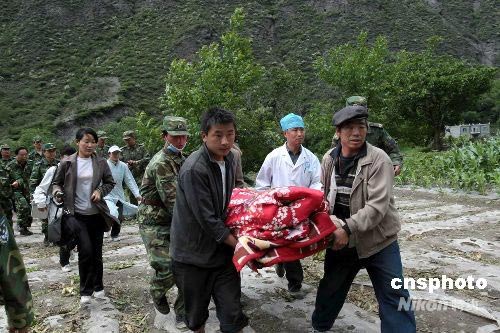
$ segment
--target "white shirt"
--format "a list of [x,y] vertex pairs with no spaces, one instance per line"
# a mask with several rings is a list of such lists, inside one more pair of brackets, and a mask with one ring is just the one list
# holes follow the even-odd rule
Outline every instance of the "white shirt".
[[223,194],[223,207],[221,208],[224,208],[224,205],[226,201],[226,172],[225,161],[217,161],[218,164],[221,171],[222,178]]
[[123,204],[123,216],[131,216],[137,214],[137,206],[129,203],[126,199],[123,187],[124,182],[136,198],[140,195],[138,187],[128,166],[123,161],[114,162],[108,159],[107,162],[112,174],[114,180],[116,184],[111,192],[106,196],[104,198],[112,216],[119,217],[117,203],[120,202]]
[[98,209],[91,201],[91,196],[93,191],[92,186],[93,175],[92,158],[85,158],[77,157],[77,177],[75,195],[75,212],[84,215],[91,215],[99,213]]
[[318,158],[309,150],[302,146],[300,155],[294,165],[285,144],[277,148],[267,155],[262,165],[256,178],[255,188],[261,190],[279,187],[294,186],[298,186],[321,190],[322,186],[320,179],[321,166]]

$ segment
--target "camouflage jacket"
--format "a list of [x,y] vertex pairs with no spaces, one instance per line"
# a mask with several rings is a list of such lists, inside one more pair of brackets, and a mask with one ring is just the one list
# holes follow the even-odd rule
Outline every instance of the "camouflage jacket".
[[107,159],[108,157],[108,151],[110,147],[110,146],[105,144],[103,147],[96,146],[95,152],[97,156]]
[[34,150],[30,152],[28,156],[28,159],[33,161],[33,163],[35,163],[43,159],[44,159],[44,157],[43,153],[41,154],[38,153]]
[[[369,126],[366,138],[367,142],[385,151],[392,161],[393,165],[402,165],[403,159],[398,145],[396,141],[390,136],[388,132],[384,129],[382,124],[369,122]],[[338,139],[336,135],[332,138],[332,148],[337,145]]]
[[9,163],[13,160],[12,158],[5,160],[0,158],[0,168],[3,168]]
[[8,169],[6,168],[6,164],[4,165],[0,165],[0,200],[10,199],[11,198],[13,194],[10,180],[10,175]]
[[18,329],[31,326],[34,318],[33,305],[32,297],[28,283],[28,279],[22,257],[15,240],[12,228],[2,212],[0,210],[0,305],[5,305],[8,321],[9,328],[16,328]]
[[143,144],[137,144],[132,147],[126,146],[122,147],[121,161],[127,163],[130,159],[138,162],[131,167],[129,167],[136,181],[139,182],[148,163],[150,159],[148,154]]
[[175,201],[176,193],[177,176],[181,166],[187,157],[176,154],[167,149],[163,149],[155,154],[147,166],[144,175],[140,189],[140,193],[145,202],[152,201],[156,203],[162,203],[163,207],[159,205],[149,205],[141,204],[139,208],[138,219],[140,224],[151,225],[170,225]]
[[34,193],[36,187],[39,185],[43,178],[47,170],[52,166],[56,166],[59,162],[56,158],[51,162],[50,162],[45,158],[43,158],[43,159],[35,163],[32,170],[29,181],[29,189],[31,194]]
[[29,159],[23,167],[15,159],[7,165],[7,169],[9,173],[10,181],[12,184],[14,181],[18,181],[20,185],[17,189],[14,189],[14,191],[23,192],[23,194],[28,195],[29,193],[29,181],[31,173],[33,166],[33,162]]

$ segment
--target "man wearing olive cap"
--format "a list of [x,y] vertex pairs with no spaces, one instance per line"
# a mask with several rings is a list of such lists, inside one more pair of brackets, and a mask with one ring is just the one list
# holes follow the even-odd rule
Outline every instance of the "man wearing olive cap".
[[[42,148],[44,157],[40,160],[35,163],[32,170],[29,181],[29,188],[32,196],[35,191],[36,187],[40,184],[45,174],[50,167],[55,166],[60,162],[56,158],[56,146],[52,143],[45,143]],[[44,245],[47,246],[49,245],[48,236],[47,229],[48,231],[48,219],[41,219],[42,232],[44,235]]]
[[34,150],[29,153],[28,159],[33,161],[34,164],[42,159],[43,159],[43,144],[42,137],[38,135],[37,134],[34,138],[33,136],[33,142]]
[[106,144],[107,135],[108,134],[104,131],[101,130],[97,132],[98,138],[97,146],[96,147],[95,151],[97,156],[104,158],[108,158],[108,152],[110,148],[110,146]]
[[[322,187],[320,181],[320,163],[317,157],[310,151],[306,148],[302,146],[305,138],[305,125],[301,116],[291,113],[280,119],[281,128],[286,141],[284,145],[275,149],[267,155],[263,164],[256,178],[255,188],[263,190],[279,187],[294,186],[300,186],[320,190]],[[278,276],[283,277],[285,274],[288,281],[288,289],[291,295],[296,298],[301,298],[304,296],[301,290],[303,278],[303,270],[299,259],[295,261],[279,264],[275,267]]]
[[361,268],[367,268],[378,301],[382,332],[416,332],[414,312],[410,309],[398,308],[401,301],[409,302],[409,292],[405,289],[392,289],[391,282],[395,277],[403,280],[401,259],[397,236],[401,227],[393,196],[394,172],[390,158],[384,151],[366,142],[368,127],[366,106],[355,105],[345,107],[334,114],[333,121],[339,141],[338,145],[324,155],[321,166],[322,172],[321,180],[324,186],[324,195],[330,206],[330,213],[341,219],[343,226],[335,231],[332,247],[326,250],[324,265],[324,275],[320,282],[317,292],[315,307],[312,317],[312,325],[315,332],[323,332],[331,329],[344,303],[352,282]]
[[[162,314],[166,314],[171,311],[165,294],[174,286],[174,280],[171,269],[171,260],[169,252],[170,238],[170,228],[176,195],[177,176],[181,166],[187,157],[182,152],[188,141],[187,120],[181,117],[167,116],[163,120],[162,129],[162,137],[165,142],[164,147],[152,157],[146,168],[140,188],[140,193],[143,199],[139,207],[138,218],[141,236],[147,251],[149,261],[151,266],[155,271],[150,283],[150,292],[153,298],[155,308]],[[176,326],[185,328],[184,319],[184,301],[179,293],[174,305],[176,317]]]
[[[123,133],[123,140],[125,141],[126,145],[120,148],[122,152],[120,160],[126,163],[131,171],[137,184],[140,184],[142,178],[146,167],[150,159],[148,153],[143,144],[137,143],[137,137],[136,132],[132,130],[128,130]],[[136,198],[127,191],[129,194],[130,203],[136,205],[138,204]]]
[[[400,149],[397,143],[383,127],[381,123],[368,122],[368,130],[366,138],[367,142],[385,151],[389,156],[393,164],[394,173],[397,177],[400,174],[403,162],[403,158],[400,152]],[[353,106],[358,105],[367,107],[367,99],[362,96],[351,96],[346,101],[346,106]],[[332,141],[332,148],[337,145],[338,138],[335,135]]]

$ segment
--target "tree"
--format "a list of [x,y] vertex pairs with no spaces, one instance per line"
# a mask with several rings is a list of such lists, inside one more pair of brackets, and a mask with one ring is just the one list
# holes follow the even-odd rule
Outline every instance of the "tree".
[[327,52],[325,56],[320,57],[315,61],[314,66],[320,78],[334,87],[342,94],[343,102],[348,97],[354,95],[359,95],[367,97],[370,108],[377,112],[383,105],[384,98],[387,92],[387,77],[389,73],[390,66],[389,59],[390,54],[385,37],[379,35],[371,47],[368,43],[368,36],[367,32],[361,32],[358,37],[356,44],[347,43],[333,48]]
[[429,139],[432,138],[432,148],[441,149],[445,125],[455,124],[461,120],[463,113],[474,107],[480,95],[490,89],[496,70],[490,67],[479,65],[471,65],[462,60],[446,55],[438,55],[435,51],[439,38],[429,40],[429,47],[421,52],[415,52],[399,51],[389,77],[390,83],[390,97],[387,101],[390,109],[397,110],[408,122],[425,129],[425,133],[420,133]]
[[[194,60],[190,62],[185,59],[175,59],[171,64],[166,79],[166,89],[161,101],[168,115],[187,117],[191,135],[199,134],[199,120],[202,113],[211,107],[218,106],[233,111],[236,115],[241,148],[244,153],[243,161],[246,169],[255,169],[259,167],[267,152],[273,148],[279,138],[276,131],[277,126],[271,110],[260,104],[258,96],[259,87],[265,72],[265,68],[256,62],[252,50],[251,39],[242,35],[244,16],[243,8],[237,8],[231,17],[229,30],[223,34],[219,43],[215,42],[201,48],[196,54]],[[192,139],[189,148],[196,146],[200,142]],[[256,145],[256,135],[258,135],[258,145]]]

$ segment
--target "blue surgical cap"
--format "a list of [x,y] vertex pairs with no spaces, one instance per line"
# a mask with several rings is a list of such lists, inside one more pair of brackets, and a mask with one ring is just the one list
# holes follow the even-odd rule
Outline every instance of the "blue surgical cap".
[[280,124],[283,131],[285,131],[291,128],[304,128],[305,126],[302,117],[293,113],[290,113],[284,117],[280,120]]

